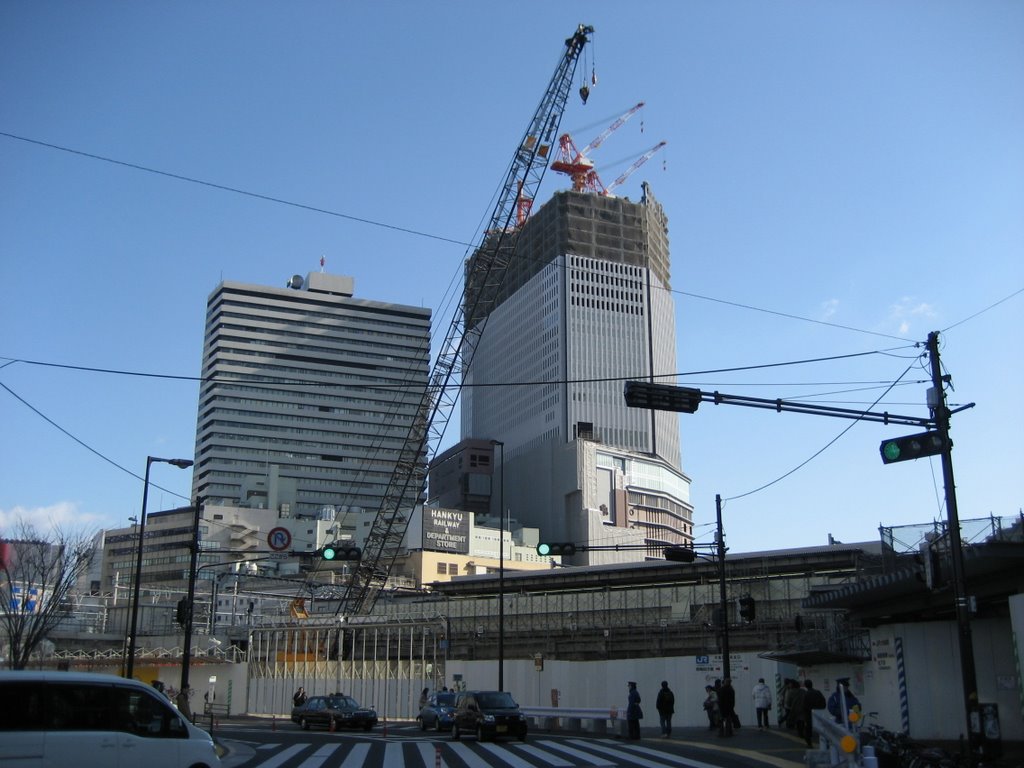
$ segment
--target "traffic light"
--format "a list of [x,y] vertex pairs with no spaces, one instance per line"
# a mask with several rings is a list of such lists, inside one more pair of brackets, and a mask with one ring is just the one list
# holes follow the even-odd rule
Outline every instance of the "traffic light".
[[184,626],[187,624],[189,613],[189,603],[187,598],[181,598],[176,605],[176,611],[175,615],[176,621],[179,625]]
[[880,445],[880,452],[884,464],[920,458],[939,454],[946,450],[948,442],[938,432],[931,431],[922,433],[885,440]]
[[692,548],[681,546],[673,546],[664,548],[663,552],[665,560],[670,561],[689,563],[693,562],[695,558],[695,554]]
[[689,413],[695,413],[701,401],[702,392],[698,389],[640,381],[626,381],[624,389],[625,402],[628,407],[642,408]]
[[754,598],[747,596],[739,598],[739,613],[741,618],[745,621],[750,622],[754,621],[756,614],[756,604]]
[[544,557],[555,556],[572,557],[578,549],[574,543],[539,543],[536,548],[537,554]]
[[361,557],[361,549],[353,545],[346,543],[337,542],[323,546],[317,553],[320,558],[325,561],[346,560],[359,560]]

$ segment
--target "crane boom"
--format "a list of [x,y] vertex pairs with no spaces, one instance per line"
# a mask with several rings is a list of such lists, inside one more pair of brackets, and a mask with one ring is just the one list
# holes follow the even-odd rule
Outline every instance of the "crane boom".
[[565,42],[565,47],[543,97],[515,151],[483,239],[468,263],[462,311],[455,313],[441,346],[408,436],[402,446],[386,492],[363,547],[363,558],[354,570],[336,613],[368,613],[373,607],[397,557],[413,511],[422,494],[426,478],[427,456],[442,438],[458,397],[458,388],[453,386],[453,378],[460,365],[468,367],[491,308],[515,248],[514,230],[522,223],[542,180],[567,101],[576,66],[594,28],[581,24]]
[[645,106],[645,102],[640,102],[621,115],[596,138],[580,152],[580,156],[586,156],[590,151],[599,147],[608,136],[620,127],[638,111]]
[[642,155],[621,175],[601,193],[605,196],[611,195],[612,190],[619,186],[627,180],[629,176],[666,145],[667,141],[661,141]]

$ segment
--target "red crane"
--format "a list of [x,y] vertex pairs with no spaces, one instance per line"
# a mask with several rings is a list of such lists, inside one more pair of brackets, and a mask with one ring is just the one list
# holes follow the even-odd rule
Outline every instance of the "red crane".
[[551,170],[571,176],[574,191],[580,192],[585,191],[595,194],[605,194],[605,189],[599,178],[592,162],[587,155],[591,151],[599,147],[608,136],[620,127],[631,117],[644,106],[644,102],[640,102],[621,115],[596,138],[582,150],[577,150],[570,134],[566,133],[559,137],[559,156],[550,166]]

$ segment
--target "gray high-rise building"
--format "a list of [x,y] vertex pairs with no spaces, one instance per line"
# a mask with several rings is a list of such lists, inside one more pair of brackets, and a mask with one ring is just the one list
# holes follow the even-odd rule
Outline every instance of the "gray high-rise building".
[[324,520],[351,510],[371,512],[379,508],[401,448],[410,431],[429,376],[431,310],[354,297],[354,278],[313,272],[305,280],[295,275],[283,289],[224,281],[209,295],[198,413],[193,493],[214,504],[266,507],[278,510],[282,517],[317,517]]
[[[463,382],[461,437],[501,441],[505,460],[505,498],[515,517],[540,528],[542,537],[591,541],[614,534],[604,526],[639,530],[648,543],[680,544],[692,539],[692,507],[689,501],[689,479],[682,473],[678,414],[627,408],[623,396],[623,380],[670,376],[676,372],[674,304],[671,293],[667,217],[645,183],[640,201],[570,191],[558,192],[529,219],[517,234],[515,253],[490,312]],[[465,304],[472,307],[472,285]]]

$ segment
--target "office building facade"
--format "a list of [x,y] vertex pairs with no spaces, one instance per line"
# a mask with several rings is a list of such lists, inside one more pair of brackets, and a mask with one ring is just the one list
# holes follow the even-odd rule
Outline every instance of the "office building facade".
[[413,425],[429,376],[431,310],[354,297],[354,278],[321,273],[293,277],[283,289],[223,281],[208,299],[192,493],[210,504],[275,509],[281,518],[296,517],[344,522],[349,516],[360,517],[379,508],[402,447]]

